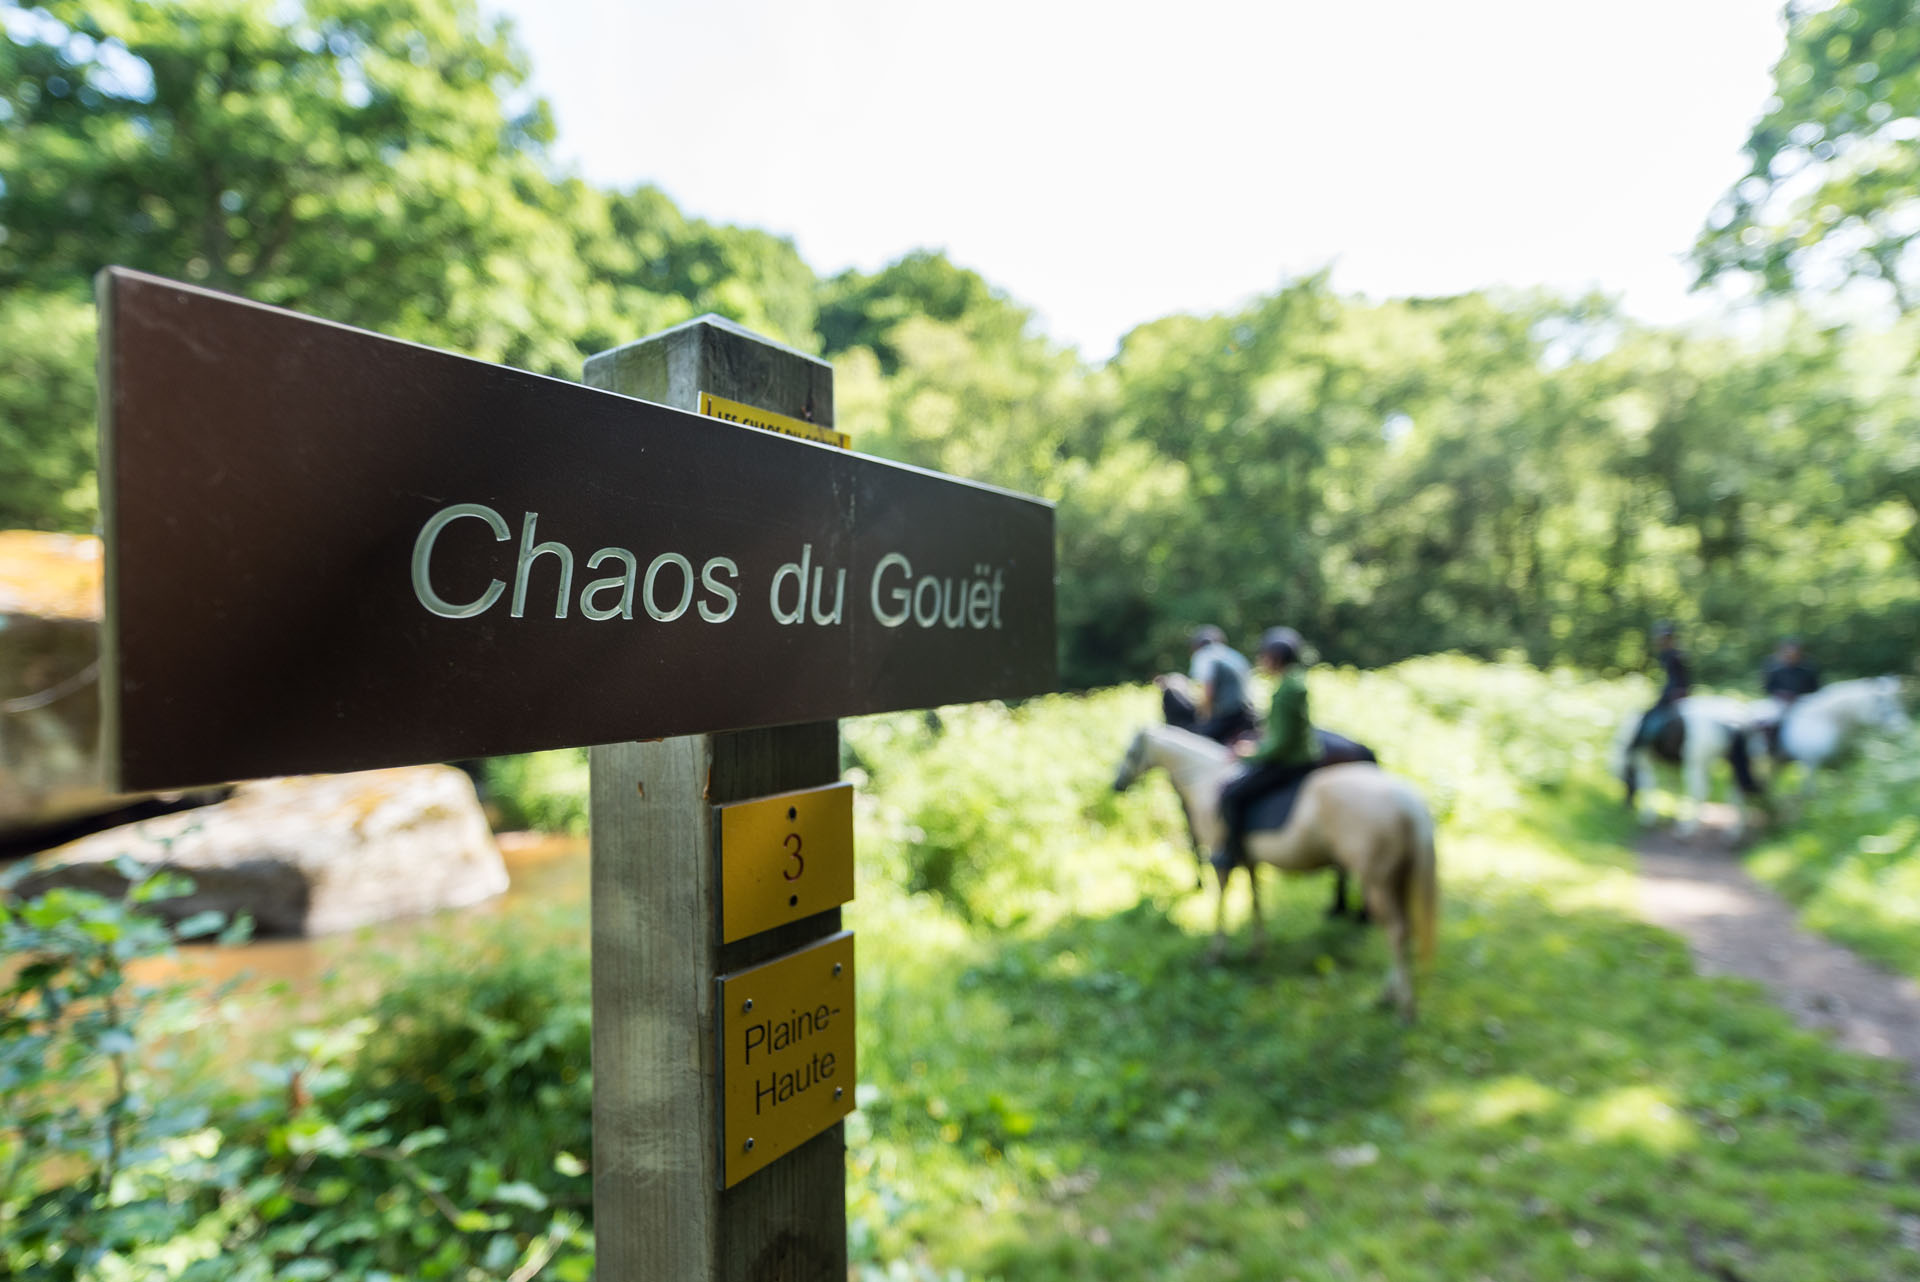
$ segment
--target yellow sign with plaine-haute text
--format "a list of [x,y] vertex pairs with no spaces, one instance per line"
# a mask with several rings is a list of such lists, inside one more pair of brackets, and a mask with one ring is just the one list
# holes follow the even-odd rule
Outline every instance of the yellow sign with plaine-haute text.
[[856,1079],[854,943],[852,932],[841,932],[779,959],[718,979],[722,1111],[721,1187],[728,1189],[830,1127],[853,1111]]
[[699,414],[804,439],[828,444],[844,449],[849,447],[850,436],[832,428],[706,393],[701,391],[698,400]]
[[718,807],[718,855],[721,873],[720,918],[722,942],[729,943],[844,904],[854,897],[852,784],[838,783],[823,787],[763,797]]

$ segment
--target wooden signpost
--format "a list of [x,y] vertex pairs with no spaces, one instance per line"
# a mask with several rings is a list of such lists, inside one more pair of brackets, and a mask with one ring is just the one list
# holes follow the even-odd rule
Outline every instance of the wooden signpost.
[[856,949],[839,913],[853,893],[851,789],[839,781],[838,716],[1045,692],[1055,685],[1052,509],[1038,500],[850,453],[834,425],[831,366],[710,316],[588,360],[583,388],[118,269],[101,273],[102,488],[107,551],[103,751],[119,788],[161,789],[286,773],[345,770],[588,744],[591,749],[594,1161],[597,1274],[604,1282],[845,1279],[844,1115],[854,1106]]

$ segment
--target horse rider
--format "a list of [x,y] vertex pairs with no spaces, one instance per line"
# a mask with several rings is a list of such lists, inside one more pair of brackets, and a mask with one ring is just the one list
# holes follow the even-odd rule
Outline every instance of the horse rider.
[[1635,744],[1649,744],[1658,738],[1676,715],[1674,705],[1689,694],[1691,685],[1690,669],[1685,653],[1678,646],[1676,626],[1670,622],[1661,622],[1654,627],[1655,658],[1663,670],[1664,680],[1656,702],[1643,717],[1634,739]]
[[1219,804],[1226,835],[1222,849],[1216,855],[1216,865],[1224,868],[1245,861],[1244,843],[1249,812],[1258,800],[1295,783],[1322,763],[1309,713],[1308,692],[1303,671],[1304,641],[1294,629],[1278,626],[1264,632],[1257,656],[1262,671],[1279,677],[1270,704],[1265,734],[1256,746],[1244,751],[1248,766],[1222,788]]
[[1768,660],[1763,669],[1762,680],[1764,694],[1779,703],[1783,710],[1800,697],[1819,690],[1821,682],[1817,670],[1806,662],[1803,645],[1797,638],[1788,637],[1782,640],[1774,656]]
[[1763,693],[1772,704],[1772,709],[1761,717],[1759,724],[1764,732],[1769,750],[1776,754],[1780,753],[1780,732],[1790,708],[1798,699],[1819,689],[1820,679],[1817,670],[1805,661],[1804,648],[1797,638],[1789,637],[1782,640],[1775,654],[1764,665],[1762,675]]
[[1247,658],[1228,645],[1222,629],[1208,624],[1195,630],[1189,642],[1192,655],[1189,676],[1191,695],[1176,688],[1164,678],[1159,680],[1167,723],[1187,729],[1224,744],[1257,729],[1257,715],[1251,699],[1251,669]]

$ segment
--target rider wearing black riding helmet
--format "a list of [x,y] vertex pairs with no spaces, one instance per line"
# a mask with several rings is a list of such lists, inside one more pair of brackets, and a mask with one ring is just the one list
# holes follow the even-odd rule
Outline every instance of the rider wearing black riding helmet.
[[1789,637],[1782,640],[1774,657],[1768,660],[1762,672],[1763,693],[1786,706],[1804,695],[1816,692],[1820,688],[1821,680],[1817,670],[1806,662],[1803,644],[1798,638]]
[[1257,656],[1262,670],[1279,677],[1272,697],[1265,736],[1247,754],[1248,768],[1222,788],[1220,809],[1227,836],[1216,861],[1226,868],[1243,861],[1248,811],[1257,800],[1296,782],[1320,764],[1319,751],[1309,714],[1308,693],[1303,671],[1305,645],[1299,634],[1289,627],[1275,627],[1264,633]]
[[1663,683],[1654,706],[1643,716],[1635,736],[1635,743],[1647,743],[1657,738],[1676,714],[1673,706],[1691,692],[1690,668],[1686,655],[1678,646],[1676,625],[1664,621],[1655,625],[1652,631],[1656,659],[1663,671]]

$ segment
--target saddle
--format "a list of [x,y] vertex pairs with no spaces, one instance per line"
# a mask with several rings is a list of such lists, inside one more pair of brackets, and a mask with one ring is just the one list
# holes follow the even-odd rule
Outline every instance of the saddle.
[[[1290,817],[1301,786],[1311,774],[1311,770],[1298,780],[1256,801],[1248,810],[1247,833],[1278,830],[1284,826]],[[1312,771],[1328,765],[1357,762],[1378,763],[1377,755],[1365,745],[1339,734],[1316,727],[1315,732],[1320,748],[1320,757],[1313,763]]]
[[1367,745],[1315,725],[1313,732],[1322,749],[1311,770],[1280,789],[1261,797],[1246,811],[1246,832],[1251,833],[1267,833],[1283,828],[1294,813],[1294,802],[1300,798],[1300,786],[1308,780],[1309,775],[1323,766],[1341,766],[1347,762],[1379,762],[1380,758]]
[[1670,712],[1660,718],[1642,734],[1642,742],[1659,759],[1670,764],[1677,764],[1682,761],[1685,741],[1685,722],[1681,717]]

